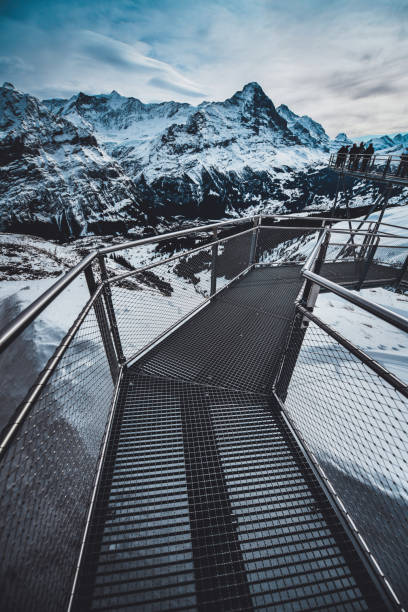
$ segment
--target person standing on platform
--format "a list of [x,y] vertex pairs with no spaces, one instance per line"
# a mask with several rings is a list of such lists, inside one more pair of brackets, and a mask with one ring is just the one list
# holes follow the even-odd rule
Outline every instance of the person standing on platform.
[[341,167],[344,168],[348,154],[349,154],[349,148],[348,146],[344,146],[344,152],[341,159]]
[[357,148],[356,154],[354,160],[353,166],[353,170],[358,170],[359,163],[361,156],[363,156],[365,152],[365,149],[364,144],[362,141],[359,146]]
[[358,148],[354,142],[349,152],[349,158],[348,169],[354,169],[354,163],[358,150]]
[[346,146],[342,146],[338,151],[336,161],[336,167],[340,167],[342,165],[345,155],[347,148]]
[[373,153],[374,153],[374,148],[372,143],[370,143],[365,151],[365,153],[362,160],[361,170],[365,172],[369,167]]
[[408,175],[408,149],[406,152],[401,154],[400,158],[400,162],[397,171],[396,176],[403,178],[406,178]]

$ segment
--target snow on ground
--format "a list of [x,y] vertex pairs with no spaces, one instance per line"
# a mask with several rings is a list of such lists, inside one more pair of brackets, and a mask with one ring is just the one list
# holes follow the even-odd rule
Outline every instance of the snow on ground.
[[[360,308],[335,295],[328,293],[323,293],[319,295],[314,311],[314,314],[360,348],[370,356],[403,381],[408,383],[408,334],[398,329]],[[369,300],[377,303],[399,314],[408,318],[408,296],[395,293],[382,288],[361,289],[359,294]]]

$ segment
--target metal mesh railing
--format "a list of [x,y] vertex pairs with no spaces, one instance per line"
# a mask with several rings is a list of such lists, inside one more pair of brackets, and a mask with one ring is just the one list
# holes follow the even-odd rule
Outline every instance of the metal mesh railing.
[[259,232],[257,244],[257,263],[264,265],[278,265],[290,263],[293,264],[304,262],[310,254],[316,241],[318,234],[317,228],[288,228],[276,226],[266,227],[262,226],[258,231]]
[[38,394],[28,406],[28,414],[6,448],[0,462],[0,586],[2,611],[61,610],[67,605],[77,562],[99,456],[110,409],[113,390],[113,383],[94,309],[101,298],[97,296],[92,306],[88,305],[56,352],[66,350],[54,367],[52,358],[42,375],[30,393]]
[[168,261],[151,265],[148,269],[132,272],[125,276],[110,280],[112,301],[125,358],[130,359],[142,351],[205,303],[215,291],[219,291],[250,266],[251,247],[253,239],[253,230],[248,230],[237,235],[220,240],[211,245],[198,248],[189,253],[175,256]]
[[370,366],[370,359],[364,361],[328,332],[327,326],[318,324],[317,317],[304,326],[304,315],[299,311],[295,318],[276,388],[277,395],[283,401],[286,414],[309,450],[324,470],[356,527],[402,602],[408,602],[408,589],[406,579],[408,572],[407,538],[408,528],[408,449],[408,422],[406,386],[392,384]]
[[408,154],[404,153],[400,155],[362,154],[345,154],[340,153],[336,154],[332,154],[329,161],[329,167],[339,171],[343,171],[359,175],[368,176],[379,179],[388,179],[395,180],[402,183],[408,183]]

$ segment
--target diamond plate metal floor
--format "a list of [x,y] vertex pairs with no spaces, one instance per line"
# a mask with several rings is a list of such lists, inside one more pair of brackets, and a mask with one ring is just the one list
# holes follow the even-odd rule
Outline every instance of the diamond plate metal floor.
[[127,372],[122,387],[84,557],[75,604],[75,610],[293,610],[384,610],[382,599],[285,422],[275,401],[268,396],[293,312],[293,302],[301,287],[299,267],[257,268],[229,288]]

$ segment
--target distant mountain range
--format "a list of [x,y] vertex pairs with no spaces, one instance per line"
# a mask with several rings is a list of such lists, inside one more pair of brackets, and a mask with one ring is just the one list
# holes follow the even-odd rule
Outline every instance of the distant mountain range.
[[[186,218],[219,218],[263,210],[274,211],[297,211],[309,206],[327,208],[333,196],[335,182],[326,167],[328,153],[349,140],[344,133],[330,140],[323,127],[309,117],[297,115],[284,104],[276,108],[257,83],[250,83],[224,102],[204,102],[197,106],[174,102],[146,104],[135,98],[122,96],[115,92],[92,96],[80,93],[68,99],[39,100],[5,83],[0,90],[0,230],[42,234],[48,237],[121,232],[132,226],[156,225],[158,221]],[[406,135],[392,137],[383,136],[380,145],[390,143],[389,149],[405,146]],[[367,192],[367,186],[360,186],[361,195]]]

